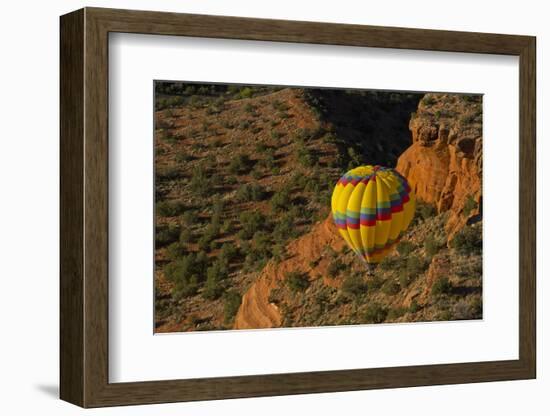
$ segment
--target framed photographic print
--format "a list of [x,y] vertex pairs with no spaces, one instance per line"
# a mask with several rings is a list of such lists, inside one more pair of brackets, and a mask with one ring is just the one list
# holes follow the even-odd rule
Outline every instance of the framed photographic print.
[[535,43],[534,37],[89,8],[61,16],[61,398],[84,407],[91,407],[523,379],[536,377],[535,289]]

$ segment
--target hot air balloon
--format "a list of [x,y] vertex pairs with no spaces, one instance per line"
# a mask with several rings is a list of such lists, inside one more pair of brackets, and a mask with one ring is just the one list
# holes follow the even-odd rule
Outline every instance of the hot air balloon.
[[334,221],[340,233],[350,248],[365,262],[372,267],[381,261],[393,248],[409,225],[414,215],[415,209],[415,196],[406,179],[395,170],[387,167],[366,165],[354,168],[341,177],[334,189],[332,196],[332,212]]

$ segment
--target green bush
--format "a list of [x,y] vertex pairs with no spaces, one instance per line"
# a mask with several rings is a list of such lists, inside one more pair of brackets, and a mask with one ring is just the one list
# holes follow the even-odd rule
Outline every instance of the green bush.
[[397,294],[401,290],[401,286],[395,281],[392,279],[388,279],[383,285],[381,289],[383,293],[389,296],[392,296]]
[[294,271],[292,272],[285,273],[285,282],[287,286],[291,291],[296,292],[303,292],[309,287],[310,283],[308,278],[304,274],[299,272]]
[[156,203],[156,210],[158,215],[165,217],[171,217],[176,216],[182,213],[185,207],[182,203],[175,201],[161,201]]
[[243,87],[239,92],[239,98],[243,99],[252,97],[253,93],[253,90],[249,87]]
[[175,156],[175,161],[179,163],[183,163],[188,162],[194,159],[192,155],[187,152],[183,152],[179,151],[181,152],[177,152]]
[[435,236],[431,234],[426,237],[426,238],[424,242],[424,248],[426,252],[427,255],[431,257],[438,253],[441,248],[442,248],[443,244],[437,240],[436,240]]
[[275,225],[273,232],[273,236],[274,240],[280,243],[286,242],[290,238],[296,237],[297,232],[295,226],[293,217],[287,213],[280,218]]
[[231,173],[236,174],[246,174],[251,170],[253,163],[250,159],[247,154],[238,154],[233,158],[229,164],[229,169]]
[[170,281],[174,283],[175,287],[176,296],[181,297],[191,296],[197,293],[199,286],[200,278],[203,274],[205,265],[204,260],[192,254],[190,254],[168,264],[164,270],[165,277]]
[[339,259],[334,259],[329,265],[327,269],[327,273],[329,277],[334,278],[335,278],[340,274],[344,267],[344,263]]
[[223,297],[224,301],[224,322],[227,324],[231,323],[237,313],[242,301],[241,295],[237,291],[231,290],[225,293]]
[[215,226],[210,223],[206,228],[203,234],[198,242],[199,249],[206,251],[210,250],[213,242],[217,237],[219,233],[219,229]]
[[296,156],[300,164],[305,167],[311,167],[317,164],[318,160],[318,158],[316,154],[310,149],[305,146],[299,146],[296,152]]
[[367,285],[360,275],[354,274],[345,278],[342,284],[342,292],[348,295],[355,296],[359,296],[363,294],[367,293]]
[[422,100],[423,105],[426,106],[431,106],[435,104],[436,102],[435,98],[429,95],[426,95]]
[[286,189],[282,189],[274,194],[271,199],[270,203],[271,207],[274,211],[283,211],[288,210],[291,201],[290,192]]
[[432,217],[436,215],[436,210],[434,206],[430,204],[422,202],[417,201],[416,210],[421,218],[425,220]]
[[469,195],[466,200],[463,209],[463,214],[465,217],[469,217],[470,213],[477,208],[478,205],[474,198],[470,195]]
[[401,256],[406,256],[412,252],[415,248],[415,246],[412,242],[408,241],[402,241],[397,244],[396,248],[398,252]]
[[204,197],[208,195],[210,191],[210,181],[208,177],[205,169],[197,165],[193,170],[192,176],[189,184],[191,190],[196,196],[200,197]]
[[192,232],[190,228],[183,228],[179,236],[179,241],[182,243],[189,243],[192,241],[193,237]]
[[392,308],[388,311],[387,318],[389,320],[395,320],[403,316],[404,315],[408,312],[407,308],[401,307],[395,307],[397,308]]
[[418,312],[421,308],[421,307],[416,300],[412,300],[410,305],[409,307],[409,311],[410,313],[414,313]]
[[239,233],[239,239],[246,240],[251,239],[255,232],[261,230],[267,230],[269,226],[268,219],[261,213],[257,211],[253,211],[251,212],[244,212],[240,214],[239,218],[241,226],[241,230]]
[[451,247],[455,249],[458,253],[466,255],[469,254],[480,254],[482,247],[482,234],[481,227],[476,225],[472,226],[466,226],[456,234],[454,238],[451,241]]
[[219,259],[227,264],[231,263],[234,259],[236,259],[239,254],[239,251],[237,246],[236,246],[232,243],[227,242],[222,245],[220,252],[218,256]]
[[244,184],[239,187],[236,194],[236,199],[241,202],[260,201],[265,197],[265,191],[263,187],[259,184]]
[[166,250],[167,257],[171,260],[176,260],[180,258],[186,254],[186,250],[184,246],[180,243],[178,242],[174,242],[167,247]]
[[448,278],[446,277],[439,277],[434,283],[431,290],[431,294],[435,296],[450,294],[452,290],[452,285]]
[[170,225],[157,225],[155,231],[155,243],[157,247],[162,247],[177,241],[180,229],[178,226]]
[[380,323],[384,322],[388,314],[388,309],[385,307],[377,303],[372,303],[368,305],[364,314],[364,319],[366,323]]
[[224,287],[222,281],[227,278],[228,274],[227,267],[223,262],[218,260],[213,263],[207,270],[207,277],[202,296],[206,299],[210,300],[214,300],[218,298],[222,295],[224,291]]
[[174,166],[163,166],[165,167],[160,167],[156,169],[156,175],[159,181],[168,181],[173,180],[179,178],[180,174],[178,167]]

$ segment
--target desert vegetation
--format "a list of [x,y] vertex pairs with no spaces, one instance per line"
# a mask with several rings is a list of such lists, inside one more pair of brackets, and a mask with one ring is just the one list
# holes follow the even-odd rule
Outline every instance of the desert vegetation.
[[[225,85],[208,85],[157,81],[155,88],[155,312],[156,332],[230,329],[238,326],[239,312],[246,294],[266,271],[293,260],[288,247],[309,235],[314,235],[330,215],[330,197],[335,181],[350,167],[368,163],[395,166],[399,157],[411,144],[408,122],[418,105],[437,106],[437,98],[416,94]],[[295,268],[285,273],[269,288],[268,303],[276,306],[283,326],[306,326],[480,318],[481,314],[481,222],[472,222],[451,237],[444,232],[448,214],[432,204],[419,201],[414,223],[393,252],[370,275],[352,251],[328,245]],[[474,196],[463,208],[463,216],[470,218],[480,207]],[[474,111],[467,117],[478,117]]]

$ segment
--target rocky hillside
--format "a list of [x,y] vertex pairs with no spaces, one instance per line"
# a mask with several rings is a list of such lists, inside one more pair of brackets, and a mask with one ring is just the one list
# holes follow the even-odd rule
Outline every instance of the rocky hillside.
[[446,95],[427,94],[410,120],[412,144],[399,158],[397,166],[403,174],[409,175],[420,201],[416,219],[393,254],[378,266],[373,276],[366,276],[364,267],[344,244],[333,224],[331,216],[315,225],[312,231],[289,245],[287,260],[280,262],[270,262],[245,294],[235,321],[235,329],[260,328],[285,326],[309,326],[391,322],[406,322],[480,318],[482,313],[481,290],[482,258],[481,253],[481,137],[480,102],[477,97],[461,97]]
[[[472,116],[479,98],[469,97],[335,90],[160,83],[157,87],[155,121],[156,170],[155,332],[161,332],[350,324],[480,318],[481,314],[481,237],[480,185],[481,166],[481,120]],[[334,183],[346,169],[363,164],[380,164],[406,170],[421,199],[415,221],[395,251],[370,275],[338,235],[329,214],[329,201]],[[462,119],[467,116],[471,121],[467,130]],[[478,188],[473,185],[478,174]]]
[[[384,163],[390,158],[394,162],[408,143],[408,112],[402,109],[419,101],[419,96],[405,94],[401,98],[382,95],[341,91],[324,94],[320,91],[291,88],[202,85],[175,83],[160,83],[157,87],[155,122],[156,261],[156,332],[163,332],[231,328],[241,298],[270,260],[277,261],[287,259],[287,251],[295,239],[310,232],[312,225],[328,216],[332,186],[347,167],[362,163],[367,153],[375,163]],[[347,118],[341,110],[335,110],[347,97],[357,105]],[[368,142],[355,140],[359,131],[369,124],[374,138]],[[393,140],[387,140],[382,132],[391,130]],[[361,116],[370,112],[369,118]]]
[[396,169],[405,176],[415,191],[418,198],[435,206],[438,213],[450,211],[450,216],[445,228],[450,238],[467,223],[480,218],[482,198],[482,109],[481,96],[446,94],[426,94],[419,104],[418,109],[412,116],[409,125],[412,136],[412,144],[399,158]]

